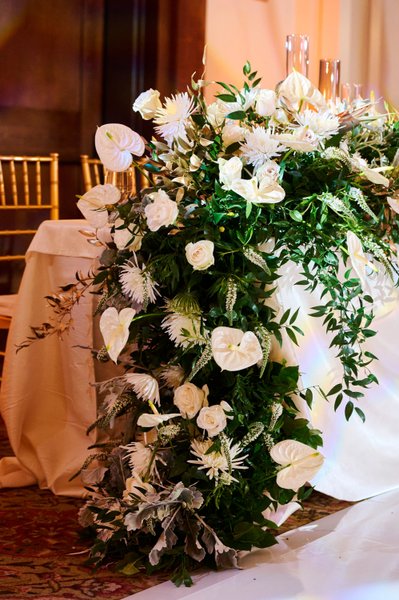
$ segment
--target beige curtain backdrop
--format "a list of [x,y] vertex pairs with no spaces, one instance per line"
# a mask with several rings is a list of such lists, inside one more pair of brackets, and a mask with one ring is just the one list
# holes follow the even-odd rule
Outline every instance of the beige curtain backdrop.
[[[288,33],[301,33],[310,35],[310,64],[309,77],[317,85],[320,58],[341,58],[341,82],[362,83],[367,93],[372,89],[377,96],[382,96],[399,108],[399,76],[395,58],[399,53],[399,0],[207,0],[206,27],[207,58],[206,65],[206,79],[227,81],[239,86],[242,82],[242,67],[247,59],[262,77],[262,86],[273,88],[278,81],[285,77],[285,40]],[[212,96],[215,88],[211,86],[207,91],[208,99]]]

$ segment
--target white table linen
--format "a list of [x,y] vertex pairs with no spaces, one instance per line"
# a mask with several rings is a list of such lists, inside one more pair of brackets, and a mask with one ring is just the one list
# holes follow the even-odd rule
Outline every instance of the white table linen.
[[18,294],[15,317],[12,321],[8,337],[0,400],[0,408],[15,456],[3,458],[0,462],[0,487],[16,487],[35,484],[61,495],[79,496],[84,494],[83,484],[79,477],[69,482],[70,477],[79,470],[88,453],[87,447],[95,441],[95,432],[87,437],[86,429],[96,418],[96,392],[92,384],[95,380],[94,362],[89,351],[80,347],[93,346],[93,295],[87,294],[73,310],[73,329],[61,340],[55,334],[15,353],[15,346],[25,340],[30,333],[30,326],[47,321],[52,313],[43,297],[59,291],[59,287],[75,281],[76,270],[88,273],[100,249],[90,244],[80,231],[88,228],[84,220],[63,220],[42,222],[27,252],[25,269]]
[[[311,420],[313,426],[322,432],[324,444],[321,450],[326,462],[311,483],[321,492],[339,499],[355,501],[367,498],[399,487],[399,372],[397,363],[399,332],[399,291],[392,283],[381,266],[378,273],[368,279],[369,291],[374,300],[373,309],[375,316],[370,328],[378,332],[376,336],[368,338],[365,348],[377,356],[379,360],[373,361],[369,368],[377,377],[379,384],[373,384],[366,390],[360,387],[355,390],[364,392],[365,396],[356,403],[366,415],[365,423],[354,413],[348,422],[344,415],[345,398],[338,410],[334,412],[333,401],[328,402],[316,392],[313,408],[309,411],[306,406],[302,406],[303,414]],[[320,300],[320,289],[310,293],[294,283],[302,278],[300,268],[289,262],[283,269],[278,283],[277,298],[282,312],[288,308],[301,308],[296,324],[304,331],[305,336],[298,336],[299,347],[294,345],[286,335],[281,354],[292,364],[299,364],[303,387],[319,386],[327,393],[335,384],[342,382],[342,368],[336,356],[337,348],[328,348],[333,335],[326,333],[321,318],[309,316],[312,306],[323,304],[324,300]]]

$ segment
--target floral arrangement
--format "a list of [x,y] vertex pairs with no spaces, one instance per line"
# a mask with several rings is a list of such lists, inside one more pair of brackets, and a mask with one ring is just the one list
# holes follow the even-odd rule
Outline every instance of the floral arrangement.
[[[301,74],[293,72],[273,90],[265,89],[247,62],[242,89],[220,82],[220,91],[211,105],[204,102],[204,80],[193,81],[189,90],[161,101],[159,92],[151,89],[139,95],[132,108],[153,123],[158,137],[147,142],[125,125],[109,124],[99,127],[95,136],[96,150],[107,170],[121,172],[133,167],[146,177],[147,185],[130,196],[109,183],[96,186],[79,199],[78,207],[96,231],[95,241],[103,247],[97,272],[67,288],[76,300],[89,287],[99,295],[98,311],[104,346],[97,354],[98,360],[111,360],[123,367],[123,373],[98,385],[103,397],[103,410],[93,427],[116,428],[120,433],[91,454],[81,470],[91,494],[79,518],[95,535],[91,556],[95,564],[115,559],[125,573],[133,574],[141,569],[172,569],[174,582],[190,585],[190,571],[199,564],[215,567],[236,567],[239,552],[273,545],[281,511],[287,513],[302,503],[313,490],[309,484],[322,464],[321,436],[300,412],[300,401],[311,405],[316,393],[342,407],[348,419],[354,411],[362,418],[361,399],[367,386],[377,383],[372,371],[373,354],[363,350],[363,341],[375,333],[370,327],[374,316],[367,282],[379,268],[393,279],[398,271],[395,244],[398,240],[399,184],[399,121],[396,111],[377,112],[375,103],[363,99],[352,105],[328,106],[320,92]],[[301,265],[301,285],[310,291],[321,285],[323,301],[312,310],[315,317],[322,317],[342,365],[342,379],[330,390],[302,389],[298,366],[274,358],[283,339],[299,345],[303,334],[297,323],[298,310],[279,312],[271,302],[280,270],[288,260]],[[54,305],[62,322],[68,310],[54,295]],[[348,266],[342,276],[340,262]]]

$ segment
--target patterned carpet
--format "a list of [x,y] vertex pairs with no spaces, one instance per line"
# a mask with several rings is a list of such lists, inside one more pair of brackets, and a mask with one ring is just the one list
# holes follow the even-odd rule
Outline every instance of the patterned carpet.
[[[128,577],[113,571],[111,567],[103,568],[95,572],[84,564],[88,548],[87,543],[80,539],[77,521],[77,512],[83,501],[78,499],[55,496],[50,492],[33,487],[25,488],[0,490],[0,600],[19,598],[81,600],[85,599],[106,600],[118,600],[159,583],[167,579],[167,574],[148,577],[144,574]],[[281,528],[281,533],[345,508],[349,503],[333,499],[318,493],[314,493],[304,509],[295,513]],[[0,456],[10,455],[11,451],[9,447],[4,426],[0,418]]]

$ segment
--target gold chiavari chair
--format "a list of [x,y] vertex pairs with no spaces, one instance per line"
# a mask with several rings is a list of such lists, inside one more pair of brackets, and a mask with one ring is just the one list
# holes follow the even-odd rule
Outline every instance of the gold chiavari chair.
[[[0,343],[0,359],[2,363],[4,356],[4,342],[14,313],[17,289],[24,265],[25,252],[40,222],[46,218],[59,219],[59,187],[58,154],[53,153],[46,156],[8,156],[0,155],[0,315],[0,329],[5,331]],[[0,368],[0,377],[2,368],[1,363]]]
[[90,156],[85,154],[80,156],[81,160],[81,164],[83,181],[84,191],[87,192],[93,187],[97,185],[105,183],[105,168],[100,159],[88,157]]
[[104,183],[110,183],[114,185],[127,195],[135,195],[138,189],[152,185],[151,178],[147,178],[139,171],[133,167],[124,172],[118,172],[108,171],[99,159],[89,157],[89,155],[81,155],[81,163],[84,188],[85,193],[95,186]]

